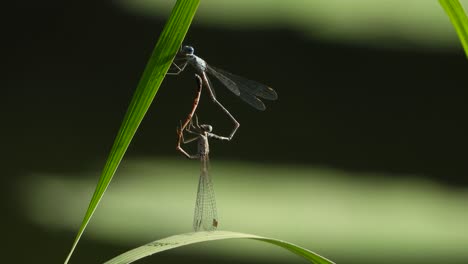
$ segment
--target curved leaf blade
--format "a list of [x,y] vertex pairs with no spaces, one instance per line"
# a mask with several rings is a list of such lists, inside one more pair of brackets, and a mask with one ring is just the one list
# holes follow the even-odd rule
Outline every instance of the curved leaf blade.
[[465,51],[466,56],[468,57],[468,19],[466,13],[458,0],[439,0],[439,2],[449,17],[459,37],[463,47]]
[[263,237],[254,235],[227,231],[212,231],[210,232],[195,232],[182,234],[169,237],[152,242],[126,252],[104,263],[107,264],[125,264],[133,262],[156,253],[191,244],[215,240],[234,239],[252,239],[274,244],[290,251],[298,255],[315,264],[333,264],[335,263],[309,250],[285,241],[276,239]]
[[76,247],[85,229],[97,207],[109,184],[143,118],[152,102],[176,54],[179,49],[188,30],[199,4],[200,0],[178,0],[175,5],[158,41],[148,62],[131,101],[106,163],[104,167],[100,178],[74,242],[70,251],[64,263],[68,262]]

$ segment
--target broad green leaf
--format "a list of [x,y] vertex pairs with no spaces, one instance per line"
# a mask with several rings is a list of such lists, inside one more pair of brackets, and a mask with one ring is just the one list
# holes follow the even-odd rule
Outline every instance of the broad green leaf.
[[313,252],[301,247],[285,241],[269,238],[248,234],[226,231],[215,231],[211,232],[199,232],[182,234],[169,237],[152,242],[126,252],[104,263],[107,264],[123,264],[130,263],[150,255],[167,250],[187,245],[208,241],[228,239],[253,239],[273,244],[284,248],[302,257],[315,264],[332,264],[335,263]]
[[463,47],[465,51],[466,56],[468,57],[468,19],[466,14],[462,6],[458,0],[439,0],[440,3],[449,17],[459,37]]
[[65,261],[68,262],[78,242],[98,205],[129,145],[133,137],[149,107],[173,60],[184,39],[199,4],[199,0],[178,0],[175,5],[149,60],[137,87],[107,160],[96,188],[74,242],[70,252]]

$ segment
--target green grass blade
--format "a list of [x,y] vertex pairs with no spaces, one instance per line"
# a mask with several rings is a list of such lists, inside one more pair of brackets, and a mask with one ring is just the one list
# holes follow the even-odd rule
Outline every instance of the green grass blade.
[[123,264],[130,263],[150,255],[167,250],[187,245],[208,241],[228,239],[252,239],[270,243],[284,248],[298,255],[303,257],[312,263],[317,264],[333,264],[335,263],[313,252],[306,249],[285,241],[248,234],[226,231],[215,231],[211,232],[199,232],[176,235],[152,242],[126,252],[104,263],[107,264]]
[[459,37],[463,47],[465,51],[466,56],[468,57],[468,19],[464,10],[462,6],[458,0],[439,0],[440,3],[449,17]]
[[150,58],[131,101],[124,119],[113,145],[92,198],[76,237],[71,250],[65,261],[68,262],[77,244],[99,203],[127,149],[137,129],[148,109],[171,64],[173,59],[181,45],[190,25],[199,4],[199,0],[178,0],[175,5]]

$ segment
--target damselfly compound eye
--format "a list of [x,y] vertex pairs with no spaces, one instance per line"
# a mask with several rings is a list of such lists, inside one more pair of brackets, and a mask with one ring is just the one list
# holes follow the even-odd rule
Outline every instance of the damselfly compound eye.
[[183,54],[192,55],[194,54],[194,48],[191,46],[185,45],[187,46],[183,46],[182,51]]
[[212,126],[210,125],[203,124],[199,126],[205,131],[208,132],[212,132]]

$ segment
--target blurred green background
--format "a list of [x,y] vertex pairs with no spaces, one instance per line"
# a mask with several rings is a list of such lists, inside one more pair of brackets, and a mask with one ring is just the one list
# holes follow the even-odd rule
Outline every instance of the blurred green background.
[[[268,103],[266,112],[258,112],[239,100],[218,83],[214,83],[218,97],[242,123],[234,142],[211,142],[211,161],[221,229],[279,238],[298,244],[340,263],[468,263],[468,188],[466,154],[468,147],[466,118],[468,93],[466,89],[467,62],[452,26],[437,1],[418,0],[358,1],[333,0],[313,1],[239,1],[203,0],[185,42],[195,47],[196,53],[213,65],[273,86],[279,95],[278,101]],[[12,263],[61,263],[68,253],[130,99],[174,1],[122,0],[118,1],[48,2],[25,1],[5,4],[2,19],[3,31],[2,96],[2,197],[5,258]],[[198,161],[188,161],[175,151],[175,128],[190,110],[194,93],[194,74],[190,70],[179,76],[166,78],[73,257],[70,263],[100,263],[124,251],[162,237],[190,231],[199,169]],[[301,259],[281,249],[258,242],[238,240],[206,243],[178,249],[145,259],[140,263],[307,263]],[[232,124],[204,93],[199,114],[202,121],[212,124],[216,132],[227,134]],[[466,8],[468,1],[460,1]]]

